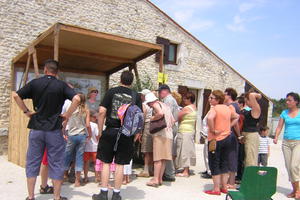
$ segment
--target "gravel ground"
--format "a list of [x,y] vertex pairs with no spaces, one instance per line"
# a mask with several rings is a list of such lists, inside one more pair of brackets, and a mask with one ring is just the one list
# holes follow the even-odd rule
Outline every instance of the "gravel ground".
[[[123,187],[121,192],[123,199],[140,200],[140,199],[153,200],[192,200],[199,199],[212,200],[225,199],[225,195],[215,196],[206,195],[203,191],[212,187],[212,181],[200,178],[200,172],[204,170],[204,166],[202,156],[203,145],[196,145],[197,153],[197,166],[192,168],[194,175],[188,178],[177,178],[176,182],[170,183],[164,183],[160,188],[152,188],[145,185],[149,178],[141,178],[135,179],[129,184]],[[27,195],[25,176],[25,170],[22,168],[12,163],[8,162],[6,156],[0,156],[0,200],[24,200]],[[288,199],[284,196],[290,191],[290,184],[288,181],[287,173],[285,169],[283,157],[280,144],[271,146],[271,156],[269,160],[269,165],[278,167],[278,175],[277,192],[272,198],[276,200],[281,200]],[[90,200],[93,193],[99,193],[99,186],[95,183],[91,182],[84,186],[77,188],[75,188],[73,184],[64,183],[62,190],[62,195],[67,197],[71,200]],[[40,183],[39,177],[36,186],[36,200],[42,200],[53,199],[51,195],[40,195],[38,191]],[[134,173],[138,173],[137,169]]]

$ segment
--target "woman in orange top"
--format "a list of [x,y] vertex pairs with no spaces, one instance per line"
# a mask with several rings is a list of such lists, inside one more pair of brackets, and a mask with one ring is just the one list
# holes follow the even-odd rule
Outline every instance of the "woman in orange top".
[[209,147],[211,142],[212,143],[216,142],[216,147],[214,151],[209,152],[208,156],[209,164],[213,180],[214,185],[214,189],[206,191],[204,192],[211,195],[221,195],[221,193],[227,193],[227,184],[229,176],[229,166],[228,162],[231,143],[230,137],[228,137],[231,133],[231,127],[235,125],[238,122],[239,116],[234,110],[227,106],[223,104],[225,96],[223,92],[219,90],[214,90],[211,94],[209,98],[210,105],[213,106],[209,112],[207,120],[209,129],[208,135]]

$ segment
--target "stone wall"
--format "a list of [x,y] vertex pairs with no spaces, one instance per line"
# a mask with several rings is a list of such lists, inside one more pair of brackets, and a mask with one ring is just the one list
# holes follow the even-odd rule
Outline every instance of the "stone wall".
[[[80,1],[74,0],[0,0],[0,23],[1,25],[0,34],[0,129],[6,136],[8,132],[8,122],[10,87],[10,64],[13,57],[14,57],[27,46],[41,33],[57,22],[74,25],[93,30],[103,32],[120,35],[126,37],[145,41],[155,43],[157,36],[163,37],[179,44],[179,50],[178,65],[174,65],[166,66],[166,72],[169,76],[169,80],[168,84],[174,89],[179,85],[184,85],[187,80],[196,80],[200,81],[203,88],[216,89],[224,89],[229,86],[236,88],[239,93],[243,91],[245,81],[237,74],[215,56],[205,47],[191,37],[149,3],[145,0],[84,0]],[[158,69],[158,65],[154,60],[154,55],[137,64],[141,74],[147,73],[153,78],[153,82],[156,82]],[[110,85],[118,84],[119,74],[114,74],[110,80]]]

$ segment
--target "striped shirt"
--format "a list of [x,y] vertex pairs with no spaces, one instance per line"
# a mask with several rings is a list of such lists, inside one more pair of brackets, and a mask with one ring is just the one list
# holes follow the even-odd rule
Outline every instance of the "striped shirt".
[[268,154],[268,149],[270,144],[269,142],[269,138],[265,136],[260,136],[260,141],[259,150],[259,154]]

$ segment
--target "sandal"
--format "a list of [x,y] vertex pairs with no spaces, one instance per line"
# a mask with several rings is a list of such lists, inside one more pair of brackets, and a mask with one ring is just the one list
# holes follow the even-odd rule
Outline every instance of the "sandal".
[[[56,200],[64,200],[68,200],[68,198],[60,196],[60,198]],[[53,199],[55,200],[57,199]]]
[[159,183],[149,182],[145,184],[148,186],[158,188],[159,186],[159,184],[157,184]]
[[220,191],[208,190],[203,192],[207,193],[205,194],[214,195],[221,195],[221,192]]
[[28,197],[24,200],[35,200],[35,198],[31,198],[31,199]]
[[44,187],[40,186],[40,194],[53,194],[54,192],[54,188],[51,186],[47,185],[47,186],[43,188]]
[[228,192],[228,190],[223,188],[220,189],[221,193],[227,194]]
[[289,194],[288,193],[287,198],[295,198],[295,193],[293,192]]

